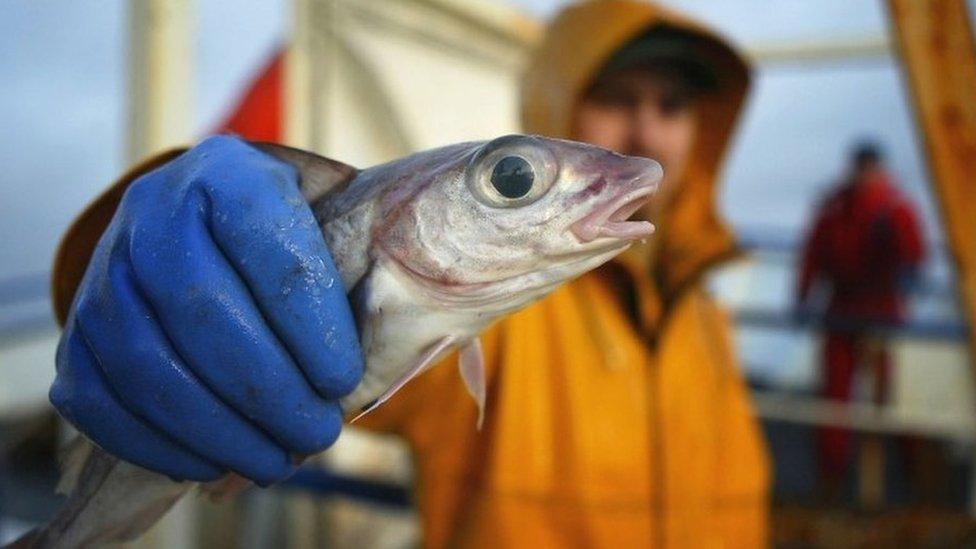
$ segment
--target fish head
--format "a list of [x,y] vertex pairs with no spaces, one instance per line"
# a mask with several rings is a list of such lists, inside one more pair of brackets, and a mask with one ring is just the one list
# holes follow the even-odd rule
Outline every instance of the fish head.
[[650,221],[629,219],[656,193],[663,174],[660,164],[651,159],[625,156],[587,144],[535,136],[509,135],[486,142],[468,143],[432,152],[431,162],[425,163],[420,155],[412,160],[410,178],[386,199],[377,236],[379,247],[403,267],[403,271],[432,291],[431,295],[457,306],[465,304],[498,311],[518,308],[554,289],[557,285],[598,266],[630,246],[635,241],[649,237],[654,229]]

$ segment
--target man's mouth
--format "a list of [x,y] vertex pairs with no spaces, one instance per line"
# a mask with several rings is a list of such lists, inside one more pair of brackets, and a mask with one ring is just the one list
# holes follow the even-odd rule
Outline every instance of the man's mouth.
[[627,219],[644,205],[657,188],[656,183],[652,183],[645,179],[638,179],[628,185],[631,189],[597,207],[591,212],[573,224],[571,230],[581,242],[590,242],[598,238],[603,237],[624,240],[636,240],[648,237],[654,232],[654,225],[647,221]]

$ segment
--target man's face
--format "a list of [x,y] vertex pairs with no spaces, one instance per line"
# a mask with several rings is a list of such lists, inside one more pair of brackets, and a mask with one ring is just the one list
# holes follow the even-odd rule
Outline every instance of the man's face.
[[601,78],[580,102],[575,113],[573,132],[573,139],[606,148],[623,154],[648,157],[660,162],[664,169],[664,191],[670,190],[683,173],[696,136],[697,118],[697,102],[678,76],[661,71],[652,71],[645,68],[634,68],[616,72]]

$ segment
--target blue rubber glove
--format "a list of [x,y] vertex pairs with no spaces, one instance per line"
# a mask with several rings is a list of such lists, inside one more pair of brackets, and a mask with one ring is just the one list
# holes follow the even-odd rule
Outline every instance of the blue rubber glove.
[[57,377],[49,394],[53,404],[66,419],[105,450],[131,462],[181,480],[209,481],[231,470],[264,486],[289,476],[302,457],[330,447],[340,432],[342,414],[336,399],[350,392],[360,381],[363,367],[355,326],[342,283],[309,207],[299,192],[295,169],[231,137],[213,137],[158,169],[133,181],[95,251],[72,305],[57,354]]

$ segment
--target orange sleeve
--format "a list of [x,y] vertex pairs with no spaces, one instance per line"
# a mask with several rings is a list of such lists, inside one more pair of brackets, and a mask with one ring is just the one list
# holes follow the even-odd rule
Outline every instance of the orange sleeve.
[[168,162],[183,153],[187,149],[174,149],[149,158],[131,169],[87,206],[73,222],[62,238],[57,249],[52,269],[51,289],[52,303],[56,319],[59,325],[63,325],[75,293],[90,260],[96,244],[112,219],[125,191],[132,181]]

